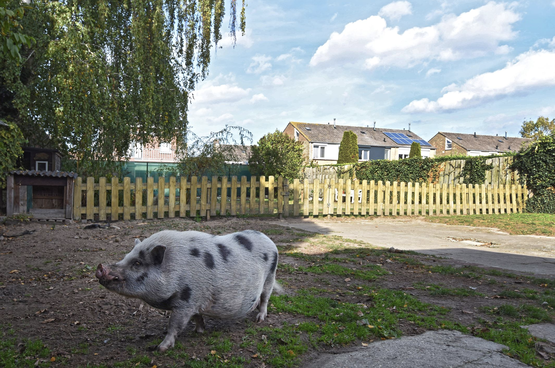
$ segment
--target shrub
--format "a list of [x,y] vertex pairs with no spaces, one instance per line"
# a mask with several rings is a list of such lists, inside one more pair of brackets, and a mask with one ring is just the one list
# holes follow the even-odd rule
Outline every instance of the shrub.
[[345,131],[339,148],[338,160],[337,163],[342,164],[354,163],[358,162],[358,140],[357,136],[354,132],[350,131]]
[[303,147],[301,142],[297,142],[286,134],[277,130],[273,133],[267,134],[260,139],[256,145],[252,146],[252,154],[249,160],[249,169],[253,175],[278,176],[282,176],[290,180],[300,177],[301,169],[303,162]]
[[412,142],[409,155],[409,158],[421,158],[421,147],[420,143],[416,142]]

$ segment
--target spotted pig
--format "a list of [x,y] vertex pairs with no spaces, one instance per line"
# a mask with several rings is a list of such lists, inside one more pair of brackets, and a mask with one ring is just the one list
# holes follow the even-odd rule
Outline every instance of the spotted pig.
[[139,298],[155,308],[172,311],[166,337],[158,347],[158,351],[165,351],[174,346],[176,337],[192,317],[196,325],[196,332],[202,332],[204,328],[203,316],[231,319],[244,317],[258,306],[259,313],[255,319],[259,322],[263,321],[267,314],[267,304],[273,289],[279,287],[275,281],[275,275],[278,262],[278,252],[274,243],[265,235],[257,231],[248,230],[222,236],[217,236],[194,231],[161,231],[140,242],[137,238],[134,248],[122,260],[112,265],[98,265],[96,275],[102,285],[109,290],[128,297]]

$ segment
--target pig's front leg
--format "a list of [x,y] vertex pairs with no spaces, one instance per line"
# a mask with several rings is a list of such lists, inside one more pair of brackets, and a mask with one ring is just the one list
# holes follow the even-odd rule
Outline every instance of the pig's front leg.
[[164,340],[158,345],[158,349],[160,352],[164,352],[175,345],[175,340],[178,335],[188,323],[193,314],[191,311],[187,310],[178,309],[174,309],[171,314],[168,327],[168,331],[166,335]]

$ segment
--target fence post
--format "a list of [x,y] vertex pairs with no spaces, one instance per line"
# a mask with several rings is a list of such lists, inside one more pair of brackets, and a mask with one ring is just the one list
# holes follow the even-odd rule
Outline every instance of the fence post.
[[182,218],[186,217],[186,213],[187,193],[187,178],[183,176],[180,176],[179,181],[180,179],[179,186],[180,190],[179,197],[179,217]]
[[118,221],[119,217],[119,188],[118,179],[117,177],[113,177],[111,181],[111,221]]
[[361,214],[362,216],[366,216],[368,211],[368,183],[366,179],[365,178],[362,182],[362,187],[361,210]]
[[220,202],[220,215],[224,217],[227,213],[227,191],[228,185],[227,180],[228,180],[227,176],[223,176],[222,179],[221,183]]
[[174,218],[175,216],[175,210],[176,190],[176,180],[175,176],[170,176],[169,187],[168,211],[168,217],[170,218]]
[[216,216],[217,214],[217,193],[218,189],[219,181],[217,176],[212,176],[211,182],[210,185],[211,185],[210,206],[209,212],[210,216]]
[[158,179],[158,193],[157,214],[157,218],[160,219],[164,218],[165,190],[165,177],[159,176]]
[[99,221],[106,221],[106,208],[107,204],[106,199],[107,201],[106,192],[106,177],[100,177],[99,180]]
[[319,179],[315,178],[313,182],[313,213],[313,217],[318,217],[319,215],[319,194],[320,184]]
[[[73,214],[74,220],[81,220],[82,188],[82,178],[77,176],[76,182],[74,188],[74,196],[73,203],[74,207]],[[11,184],[8,188],[7,199],[8,199],[7,204],[8,208],[7,214],[12,216],[13,212],[13,192],[14,184],[13,186],[14,179],[13,181],[13,176],[8,176],[8,184]]]
[[283,202],[283,209],[284,207],[283,214],[286,217],[290,216],[289,215],[289,184],[288,179],[285,178],[283,181],[284,195]]
[[152,177],[148,177],[147,180],[147,219],[153,219],[154,207],[153,209],[154,195],[154,178]]
[[203,176],[201,180],[201,187],[200,208],[200,216],[203,217],[208,217],[208,219],[210,215],[207,210],[208,185],[208,177],[204,176]]
[[283,177],[279,175],[278,180],[278,187],[277,185],[278,193],[278,205],[277,203],[278,209],[278,218],[280,218],[281,219],[284,215],[284,190]]
[[198,189],[197,180],[198,180],[197,176],[192,176],[191,178],[190,191],[189,212],[189,216],[192,217],[196,217],[197,213],[197,187]]
[[232,216],[236,216],[237,212],[237,177],[233,175],[232,179],[231,188],[231,214]]
[[380,181],[378,181],[377,190],[377,214],[378,216],[382,216],[384,211],[384,192],[383,183],[380,179]]
[[268,210],[270,215],[274,215],[275,197],[275,191],[274,189],[275,185],[274,180],[274,176],[269,176],[268,179]]
[[[300,205],[299,201],[300,197],[300,183],[299,179],[294,179],[293,184],[293,188],[294,192],[293,193],[293,212],[294,216],[299,216],[300,210]],[[278,196],[278,203],[279,201],[279,194]],[[278,189],[279,187],[279,181],[278,183]],[[278,210],[279,208],[279,203],[278,205]]]
[[124,199],[123,208],[123,220],[126,221],[130,220],[131,203],[130,198],[131,185],[130,184],[130,178],[128,177],[124,177],[123,195]]
[[135,180],[135,220],[141,219],[143,210],[142,208],[143,200],[143,187],[142,178],[138,176]]
[[265,207],[265,196],[266,184],[266,180],[265,176],[260,176],[259,183],[259,213],[260,215],[264,214],[266,205]]
[[322,209],[322,214],[328,217],[329,219],[330,215],[330,211],[329,213],[330,207],[330,180],[331,179],[327,178],[324,180],[322,192],[323,190]]
[[247,213],[246,208],[247,186],[247,180],[245,176],[241,176],[240,195],[240,213],[241,215],[245,215]]

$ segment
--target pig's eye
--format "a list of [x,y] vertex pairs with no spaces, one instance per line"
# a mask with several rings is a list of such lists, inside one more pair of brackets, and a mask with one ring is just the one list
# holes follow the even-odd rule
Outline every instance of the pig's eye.
[[137,260],[138,261],[135,261],[133,265],[137,267],[138,267],[142,266],[142,262]]

